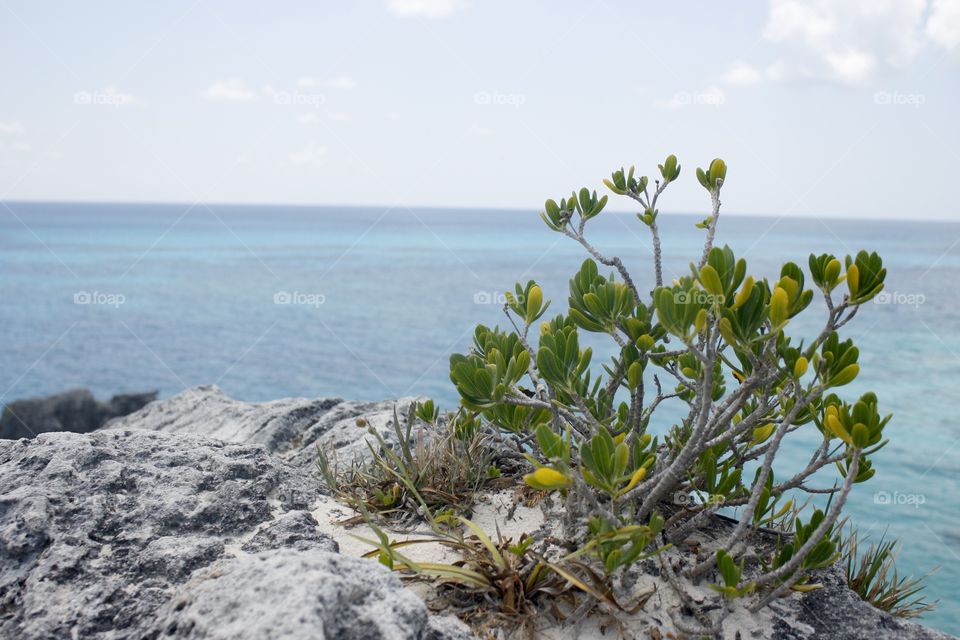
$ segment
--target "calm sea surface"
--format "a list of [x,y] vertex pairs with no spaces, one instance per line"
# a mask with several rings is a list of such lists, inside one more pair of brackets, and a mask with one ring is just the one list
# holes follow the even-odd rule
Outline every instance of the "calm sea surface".
[[[233,397],[256,402],[287,396],[335,396],[371,400],[413,395],[430,395],[447,408],[456,403],[446,367],[450,352],[467,350],[475,323],[504,324],[497,300],[517,280],[537,279],[557,312],[566,308],[567,281],[586,255],[576,243],[549,231],[533,211],[223,206],[7,203],[0,211],[0,402],[87,386],[98,395],[158,389],[164,398],[189,386],[215,382]],[[960,334],[960,225],[946,223],[791,220],[726,216],[721,221],[719,240],[749,261],[751,274],[776,277],[780,262],[793,259],[805,269],[810,251],[844,254],[864,248],[880,252],[888,269],[886,304],[868,304],[844,331],[860,345],[862,375],[842,392],[850,399],[871,388],[879,394],[882,410],[895,414],[886,432],[893,442],[875,457],[876,477],[852,493],[848,512],[859,528],[876,538],[885,532],[906,542],[898,561],[901,572],[919,574],[939,565],[927,591],[942,604],[925,623],[960,635],[960,606],[954,594],[960,579]],[[591,223],[593,243],[604,253],[623,257],[642,291],[651,288],[649,240],[646,228],[630,215],[604,214]],[[661,214],[667,276],[686,274],[702,238],[694,216]],[[778,477],[804,464],[817,437],[813,425],[786,448]],[[790,326],[795,336],[815,336],[825,317],[819,312]],[[611,351],[604,342],[585,340],[595,346],[595,364]],[[669,424],[669,406],[659,428]]]

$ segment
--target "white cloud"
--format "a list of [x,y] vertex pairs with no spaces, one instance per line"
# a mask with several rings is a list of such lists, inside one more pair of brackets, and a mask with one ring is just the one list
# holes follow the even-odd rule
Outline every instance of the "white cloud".
[[257,94],[251,89],[246,84],[242,79],[236,78],[221,80],[214,83],[203,92],[203,97],[208,100],[215,101],[229,101],[242,102],[257,100]]
[[6,122],[0,121],[0,135],[21,135],[24,133],[24,129],[22,125],[19,121],[14,121]]
[[9,145],[9,149],[13,151],[22,153],[31,151],[32,147],[28,144],[23,142],[17,142]]
[[762,33],[765,39],[783,46],[783,59],[775,63],[778,76],[822,79],[846,85],[867,85],[885,71],[906,67],[916,56],[924,44],[922,29],[928,0],[771,0],[769,17]]
[[301,150],[290,154],[289,159],[290,163],[297,166],[312,165],[319,164],[321,160],[325,157],[328,151],[327,147],[321,146],[315,144]]
[[447,17],[466,7],[466,2],[462,0],[387,0],[387,8],[392,14],[402,17],[421,17],[435,19]]
[[767,67],[765,71],[765,75],[768,80],[774,82],[778,82],[785,79],[789,72],[786,64],[782,60],[778,60]]
[[850,48],[840,52],[825,52],[824,57],[836,78],[845,83],[852,84],[863,84],[874,76],[878,64],[875,55],[871,52],[855,48]]
[[721,76],[720,81],[726,84],[738,86],[749,86],[759,84],[764,81],[764,74],[758,69],[749,64],[742,62],[737,62],[730,69]]
[[960,44],[960,0],[933,0],[929,19],[926,26],[926,35],[935,43],[951,51]]

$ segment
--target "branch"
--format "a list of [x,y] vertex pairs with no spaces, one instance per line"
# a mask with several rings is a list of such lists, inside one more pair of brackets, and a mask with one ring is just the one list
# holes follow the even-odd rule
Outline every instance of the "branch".
[[712,207],[711,221],[709,226],[702,256],[698,267],[701,268],[706,264],[708,256],[713,244],[719,217],[719,213],[721,204],[719,198],[719,187],[710,191]]
[[604,256],[587,241],[582,233],[582,229],[577,231],[571,231],[568,227],[563,227],[563,233],[569,237],[576,240],[599,262],[607,266],[615,267],[618,271],[626,284],[633,293],[636,303],[639,303],[641,299],[637,289],[629,273],[626,269],[622,262],[618,257],[608,258]]
[[836,521],[844,505],[858,473],[861,454],[861,449],[856,447],[853,451],[853,456],[846,475],[845,481],[830,511],[804,544],[793,555],[787,563],[776,569],[760,576],[756,581],[757,587],[765,585],[790,575],[790,577],[750,609],[754,613],[761,609],[774,599],[786,592],[801,576],[798,570],[803,561],[810,552],[821,540],[828,530]]

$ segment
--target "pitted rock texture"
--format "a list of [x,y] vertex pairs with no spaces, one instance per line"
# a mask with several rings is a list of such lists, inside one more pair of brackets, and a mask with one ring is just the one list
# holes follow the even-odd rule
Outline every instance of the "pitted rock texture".
[[441,620],[431,623],[424,603],[404,587],[396,576],[377,563],[317,550],[299,551],[284,549],[231,559],[195,576],[175,598],[162,607],[149,637],[183,640],[233,640],[247,638],[270,640],[309,638],[320,640],[453,640],[472,637],[460,622]]
[[312,470],[316,464],[318,447],[344,464],[369,455],[365,442],[368,428],[376,429],[388,443],[396,443],[396,438],[392,427],[395,407],[400,420],[404,420],[409,407],[417,398],[404,398],[394,401],[370,402],[347,401],[337,398],[290,398],[261,403],[248,403],[231,398],[215,385],[205,385],[188,389],[168,399],[152,403],[135,414],[114,420],[107,425],[108,429],[136,428],[172,433],[199,434],[227,441],[262,444],[270,452],[305,470]]
[[171,597],[172,591],[195,571],[224,556],[225,543],[256,533],[261,525],[272,521],[276,510],[306,509],[316,494],[315,484],[256,445],[225,443],[198,436],[170,435],[144,431],[120,430],[79,434],[67,433],[43,434],[32,440],[0,441],[0,638],[139,637],[135,627]]
[[339,551],[339,545],[328,535],[318,532],[318,524],[313,515],[305,511],[292,511],[281,516],[260,529],[252,538],[242,545],[242,551],[249,553],[255,553],[270,549],[284,549],[309,550],[316,549],[335,553]]
[[[911,621],[897,618],[866,603],[847,585],[843,568],[839,561],[827,569],[817,572],[811,582],[822,584],[822,588],[798,596],[794,595],[773,605],[774,609],[786,615],[777,624],[771,634],[772,640],[863,640],[867,639],[955,640],[954,636],[926,627]],[[790,618],[813,629],[814,633],[794,627],[787,623]]]
[[201,436],[113,428],[88,434],[48,433],[31,440],[0,441],[0,638],[31,639],[156,640],[163,637],[260,639],[265,638],[360,638],[372,640],[463,640],[470,632],[456,621],[429,617],[425,604],[376,563],[338,556],[336,542],[318,529],[316,520],[307,510],[317,499],[317,480],[268,453],[262,445],[225,442]]

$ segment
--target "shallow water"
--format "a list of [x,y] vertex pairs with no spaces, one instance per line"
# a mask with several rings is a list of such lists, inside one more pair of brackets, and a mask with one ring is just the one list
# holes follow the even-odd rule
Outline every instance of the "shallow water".
[[[566,307],[567,281],[586,256],[577,244],[546,229],[535,212],[422,209],[66,204],[7,203],[0,211],[0,315],[6,338],[0,345],[0,402],[87,386],[100,396],[158,388],[164,398],[188,386],[215,382],[233,397],[255,401],[295,395],[375,399],[424,394],[450,408],[456,399],[446,373],[449,353],[467,350],[475,323],[504,324],[497,300],[517,280],[537,279],[559,312]],[[809,252],[849,253],[864,248],[880,252],[888,269],[886,304],[867,304],[845,331],[861,348],[862,375],[842,393],[850,399],[871,388],[879,395],[882,409],[896,414],[887,431],[893,442],[875,457],[876,477],[852,493],[848,511],[860,529],[878,537],[884,531],[907,542],[898,563],[902,573],[924,573],[938,564],[941,568],[930,580],[929,595],[942,601],[938,610],[924,618],[925,623],[960,635],[960,608],[952,594],[960,578],[959,426],[955,418],[960,354],[960,308],[955,287],[960,275],[960,224],[723,217],[718,239],[748,260],[753,275],[776,276],[780,262],[790,258],[805,268]],[[621,255],[643,291],[650,289],[649,235],[632,215],[605,214],[591,223],[593,243],[604,253]],[[685,274],[701,238],[691,216],[661,214],[667,277]],[[804,463],[816,434],[798,433],[799,438],[784,450],[783,474]],[[809,320],[791,325],[796,335],[814,335],[824,318],[815,312]],[[602,341],[592,341],[597,362],[610,351]]]

